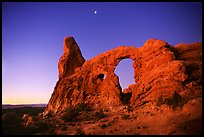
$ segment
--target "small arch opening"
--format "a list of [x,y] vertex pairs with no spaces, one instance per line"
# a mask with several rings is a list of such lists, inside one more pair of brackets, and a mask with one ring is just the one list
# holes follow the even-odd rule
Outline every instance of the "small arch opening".
[[104,80],[106,76],[105,75],[101,73],[101,74],[98,75],[98,78],[103,81]]

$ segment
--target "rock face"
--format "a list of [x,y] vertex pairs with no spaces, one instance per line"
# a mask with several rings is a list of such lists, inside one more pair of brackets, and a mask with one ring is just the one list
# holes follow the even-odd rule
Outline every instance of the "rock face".
[[[181,44],[174,46],[169,45],[167,42],[160,40],[153,39],[147,40],[143,46],[139,48],[132,46],[120,46],[105,52],[89,60],[85,61],[78,46],[77,45],[73,37],[68,37],[64,39],[64,53],[60,59],[58,64],[59,72],[59,79],[54,89],[54,91],[44,112],[44,115],[48,114],[58,114],[64,110],[82,103],[86,104],[97,110],[102,109],[113,111],[117,107],[127,104],[133,107],[138,107],[148,102],[151,102],[158,106],[165,104],[175,107],[182,106],[193,98],[202,98],[202,43],[185,44]],[[134,75],[135,83],[129,86],[123,93],[120,85],[118,76],[113,72],[121,60],[129,58],[134,61],[132,65],[134,69]]]
[[74,73],[75,68],[82,66],[85,61],[85,59],[84,59],[78,46],[73,37],[67,37],[65,38],[64,39],[64,52],[62,56],[59,61],[58,65],[59,73],[59,79],[70,75]]

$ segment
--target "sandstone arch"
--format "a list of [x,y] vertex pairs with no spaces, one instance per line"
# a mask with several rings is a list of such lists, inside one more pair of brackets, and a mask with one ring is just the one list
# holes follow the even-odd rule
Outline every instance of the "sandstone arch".
[[80,103],[84,103],[89,105],[96,109],[106,109],[113,110],[115,108],[124,104],[118,77],[114,72],[115,68],[122,59],[129,58],[133,60],[133,64],[135,84],[133,84],[128,87],[131,91],[131,97],[128,101],[132,106],[137,107],[146,102],[151,101],[156,102],[158,98],[162,96],[163,98],[172,99],[176,93],[178,94],[186,89],[186,84],[181,84],[189,78],[186,69],[190,62],[179,59],[178,58],[179,53],[176,48],[161,40],[151,39],[145,42],[144,46],[137,48],[133,46],[120,46],[100,54],[92,59],[85,61],[77,44],[72,37],[67,37],[65,40],[65,50],[59,62],[59,80],[56,85],[53,93],[44,113],[45,114],[50,113],[58,113],[71,106],[74,106]]

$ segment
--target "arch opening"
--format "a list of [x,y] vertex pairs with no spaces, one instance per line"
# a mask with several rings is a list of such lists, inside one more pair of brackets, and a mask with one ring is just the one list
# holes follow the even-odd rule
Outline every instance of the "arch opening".
[[101,72],[98,76],[98,77],[102,82],[104,80],[106,76],[102,73]]
[[122,101],[124,104],[128,104],[130,99],[132,95],[132,93],[131,89],[127,88],[132,84],[135,84],[134,75],[134,70],[132,65],[134,61],[132,59],[128,58],[124,59],[122,59],[116,67],[114,73],[115,71],[115,73],[119,78],[119,84],[121,87],[121,96]]
[[121,60],[118,65],[117,65],[115,69],[115,73],[119,78],[119,82],[121,86],[122,90],[122,91],[127,88],[128,88],[129,85],[134,84],[135,84],[134,75],[134,70],[132,66],[132,65],[134,61],[132,59],[128,58]]

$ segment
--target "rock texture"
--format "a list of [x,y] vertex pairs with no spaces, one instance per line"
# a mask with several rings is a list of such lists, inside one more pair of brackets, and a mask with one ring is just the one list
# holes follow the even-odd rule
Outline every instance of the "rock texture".
[[[175,46],[170,45],[166,42],[161,40],[151,39],[147,40],[139,49],[133,46],[120,46],[105,52],[89,60],[85,61],[78,46],[77,45],[73,37],[68,37],[64,39],[64,53],[59,62],[59,79],[54,89],[54,91],[44,112],[43,115],[47,115],[49,114],[53,115],[62,113],[66,109],[76,106],[79,104],[85,104],[92,107],[93,110],[100,110],[100,109],[112,111],[112,112],[117,111],[118,107],[126,105],[130,106],[133,108],[138,108],[143,105],[149,103],[154,107],[163,107],[165,106],[172,109],[171,113],[179,108],[182,108],[192,115],[195,115],[191,112],[192,106],[192,100],[194,100],[195,110],[196,116],[192,119],[202,119],[202,108],[200,104],[202,103],[202,43],[183,44],[179,44]],[[134,61],[132,65],[134,72],[135,83],[131,85],[123,92],[120,85],[118,76],[114,72],[115,68],[121,60],[129,58]],[[166,108],[162,110],[168,112]]]

